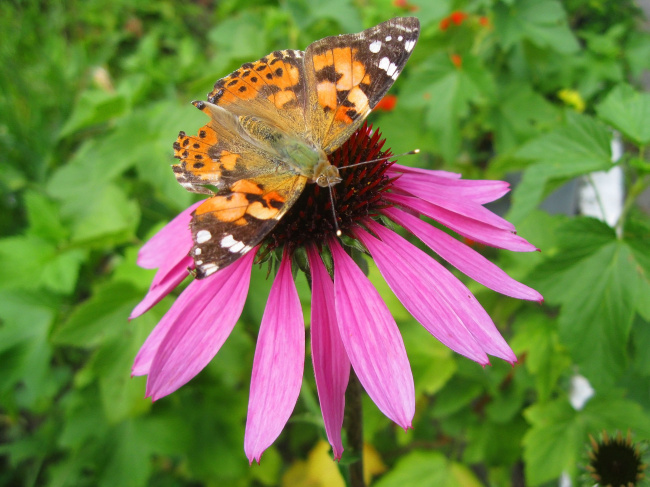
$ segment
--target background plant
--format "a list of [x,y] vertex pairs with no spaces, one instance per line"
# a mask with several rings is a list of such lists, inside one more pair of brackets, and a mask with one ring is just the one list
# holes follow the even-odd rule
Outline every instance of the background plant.
[[[94,0],[65,2],[12,1],[0,6],[0,155],[0,485],[307,485],[311,475],[328,485],[329,456],[319,442],[324,436],[312,378],[306,380],[292,421],[258,467],[249,467],[243,453],[243,431],[255,338],[270,283],[258,268],[242,319],[215,360],[197,378],[171,396],[154,404],[144,398],[144,380],[129,377],[133,357],[149,331],[171,303],[169,299],[131,323],[126,318],[148,288],[152,273],[134,265],[140,244],[195,198],[177,184],[171,172],[171,145],[180,129],[199,129],[204,117],[187,102],[204,97],[218,77],[277,48],[305,48],[312,40],[343,32],[356,32],[396,15],[418,15],[424,28],[417,48],[384,107],[371,117],[396,153],[419,147],[423,154],[403,163],[462,172],[467,178],[522,178],[512,195],[507,217],[516,223],[519,233],[541,249],[539,255],[503,253],[480,249],[512,275],[544,293],[546,305],[525,304],[469,284],[521,358],[516,368],[497,362],[485,369],[441,346],[415,323],[370,267],[370,274],[398,320],[414,372],[418,404],[414,430],[404,434],[367,402],[363,425],[376,485],[544,485],[564,474],[579,479],[589,434],[630,429],[637,441],[650,439],[650,222],[638,199],[649,184],[650,96],[639,88],[642,75],[650,66],[650,37],[642,29],[643,18],[631,0],[527,0],[326,2],[291,1],[109,2]],[[626,150],[617,163],[624,171],[627,197],[620,220],[611,225],[597,219],[545,211],[539,205],[567,181],[612,167],[610,142],[615,129],[623,138]],[[596,392],[579,411],[570,405],[572,377],[584,375]],[[309,305],[308,287],[301,280],[303,304]]]

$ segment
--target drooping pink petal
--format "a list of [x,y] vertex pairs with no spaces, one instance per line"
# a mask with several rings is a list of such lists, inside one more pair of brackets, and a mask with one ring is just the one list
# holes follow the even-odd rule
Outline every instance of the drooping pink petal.
[[505,195],[510,189],[510,184],[504,181],[492,180],[474,180],[449,178],[449,176],[442,176],[438,173],[454,174],[454,177],[460,176],[454,173],[447,173],[444,171],[430,171],[421,169],[417,172],[401,170],[403,166],[393,165],[388,170],[389,176],[399,176],[399,184],[416,184],[421,186],[427,191],[455,199],[463,199],[468,198],[476,203],[483,204],[491,202]]
[[242,311],[248,290],[252,265],[257,248],[209,278],[193,281],[186,289],[154,330],[143,346],[134,365],[134,373],[148,370],[147,395],[156,400],[174,391],[189,381],[205,367],[216,354],[231,332]]
[[182,292],[171,307],[152,331],[147,338],[136,356],[132,369],[132,376],[140,376],[149,374],[152,364],[160,345],[169,331],[181,317],[190,313],[194,316],[200,313],[221,287],[223,278],[229,276],[230,272],[214,275],[211,279],[195,280],[188,285],[186,289]]
[[446,193],[442,191],[436,191],[435,186],[415,178],[404,177],[396,180],[393,184],[393,190],[400,192],[406,192],[436,206],[465,217],[479,221],[497,228],[504,229],[512,232],[515,228],[513,224],[495,214],[470,197],[461,198],[457,195]]
[[343,425],[345,401],[345,393],[349,379],[350,363],[339,333],[334,305],[335,300],[333,283],[316,249],[310,246],[307,251],[312,280],[311,327],[311,341],[313,365],[320,404],[328,440],[332,446],[335,459],[340,459],[343,452],[341,430]]
[[386,193],[386,198],[396,204],[412,209],[433,219],[453,230],[459,234],[480,243],[490,246],[515,251],[530,251],[538,250],[524,239],[511,232],[453,212],[435,205],[416,197],[411,197],[393,193]]
[[137,264],[141,267],[149,269],[161,268],[170,262],[178,262],[181,256],[185,256],[193,246],[191,233],[189,226],[191,219],[191,213],[204,201],[200,201],[192,205],[174,218],[143,245],[138,254]]
[[509,276],[501,269],[478,252],[444,232],[414,216],[397,208],[393,207],[384,210],[383,213],[415,235],[441,257],[469,277],[491,289],[505,295],[520,299],[542,302],[543,298],[537,291],[515,280]]
[[[516,361],[516,357],[500,333],[487,313],[465,285],[443,266],[425,253],[394,232],[371,220],[367,220],[366,225],[382,240],[381,242],[368,235],[365,239],[375,251],[373,256],[383,274],[387,271],[386,279],[407,309],[411,306],[415,308],[426,306],[426,302],[416,302],[422,299],[422,293],[417,291],[414,286],[421,286],[432,293],[431,308],[434,306],[433,293],[437,294],[450,307],[484,352],[512,363]],[[458,337],[453,335],[445,335],[441,338],[434,333],[444,344],[464,355],[458,348]],[[393,266],[399,266],[405,277],[394,278],[395,270],[390,267],[392,258]],[[459,325],[456,332],[461,333],[463,329]],[[457,320],[451,328],[452,330],[458,325]],[[440,308],[436,308],[433,312],[441,312]],[[465,355],[475,360],[473,356]]]
[[379,270],[391,289],[409,312],[433,335],[447,347],[483,365],[489,364],[489,360],[482,347],[464,325],[462,313],[456,308],[464,306],[464,301],[449,302],[438,288],[445,285],[449,276],[441,276],[437,281],[423,268],[433,264],[428,260],[421,260],[421,269],[414,269],[401,253],[404,249],[390,247],[361,229],[357,229],[354,234],[369,250]]
[[189,275],[188,268],[194,266],[193,258],[185,255],[189,248],[182,255],[184,255],[173,267],[165,269],[161,269],[157,272],[147,293],[141,302],[132,311],[128,319],[133,319],[141,315],[150,309],[175,288]]
[[405,429],[411,427],[415,406],[414,386],[412,374],[402,338],[393,317],[376,290],[368,279],[335,239],[330,239],[329,244],[334,260],[335,274],[334,281],[336,314],[341,338],[351,363],[362,385],[370,397],[385,415]]
[[194,268],[193,259],[187,255],[193,244],[191,233],[189,226],[192,211],[202,202],[190,206],[176,217],[152,237],[139,251],[137,261],[138,265],[144,268],[158,268],[150,287],[145,297],[133,310],[129,319],[133,319],[143,314],[156,304],[173,289],[181,283],[188,275],[188,268]]
[[280,434],[294,409],[300,391],[303,374],[305,347],[305,331],[301,305],[291,271],[291,258],[285,252],[277,275],[271,289],[260,327],[254,358],[244,443],[244,450],[251,464],[255,459],[258,463],[262,454]]

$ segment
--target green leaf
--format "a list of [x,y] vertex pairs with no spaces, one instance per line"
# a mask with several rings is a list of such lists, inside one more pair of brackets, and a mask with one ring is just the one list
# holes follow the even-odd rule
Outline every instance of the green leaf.
[[503,1],[496,4],[494,10],[494,18],[495,30],[499,35],[505,49],[509,49],[524,39],[541,48],[550,48],[560,53],[569,54],[577,52],[579,48],[578,42],[569,27],[564,9],[561,3],[555,0],[540,1],[536,0],[516,0],[508,7]]
[[456,361],[450,349],[443,345],[414,320],[412,319],[410,324],[401,328],[402,334],[408,354],[414,377],[417,398],[422,394],[432,395],[444,387],[457,370]]
[[534,405],[525,411],[525,417],[532,427],[523,439],[526,480],[532,487],[557,478],[566,470],[571,474],[575,474],[578,456],[587,440],[583,425],[577,419],[578,414],[564,398],[550,403]]
[[218,23],[209,33],[208,39],[212,45],[216,46],[222,56],[228,61],[237,60],[250,61],[261,57],[260,53],[264,53],[270,50],[267,46],[267,41],[268,37],[265,32],[263,19],[258,13],[245,11],[239,15],[234,16],[227,22]]
[[527,483],[534,486],[556,479],[566,470],[575,480],[578,470],[579,460],[583,458],[585,449],[589,444],[588,434],[596,436],[604,429],[610,432],[632,430],[638,440],[645,440],[650,434],[650,420],[638,404],[616,397],[597,395],[589,401],[581,411],[574,410],[566,399],[559,399],[550,403],[534,405],[525,411],[525,417],[532,426],[523,441]]
[[41,274],[43,268],[47,266],[50,261],[55,258],[56,252],[54,247],[49,243],[37,237],[25,236],[19,236],[0,239],[0,289],[16,288],[21,289],[38,289],[42,287]]
[[107,455],[105,467],[100,474],[99,487],[112,487],[118,485],[128,487],[138,487],[144,485],[150,474],[151,464],[150,460],[151,446],[148,437],[141,435],[135,421],[126,421],[111,429],[109,440],[106,450]]
[[462,58],[462,68],[457,68],[446,53],[441,52],[430,56],[426,63],[422,63],[418,71],[413,71],[403,87],[404,94],[400,98],[400,102],[406,108],[419,109],[424,105],[426,109],[425,122],[432,130],[441,153],[448,162],[454,160],[460,149],[461,140],[460,127],[460,120],[469,114],[470,102],[478,102],[483,98],[487,99],[494,96],[495,88],[492,76],[476,57],[468,54]]
[[63,211],[66,216],[73,220],[71,240],[76,243],[90,246],[94,245],[102,247],[108,244],[114,244],[131,240],[133,237],[140,218],[140,209],[137,203],[129,199],[123,190],[115,185],[111,184],[100,188],[80,190],[77,198],[64,202]]
[[[79,270],[86,256],[85,251],[75,249],[64,251],[59,251],[51,244],[40,238],[29,236],[18,236],[0,240],[0,269],[2,269],[2,278],[0,282],[0,289],[16,288],[29,290],[48,289],[59,293],[68,294],[74,290],[78,276]],[[29,258],[20,258],[23,256],[29,256]]]
[[464,463],[471,464],[483,463],[494,466],[511,465],[521,459],[521,445],[522,439],[529,427],[520,414],[505,425],[488,421],[481,421],[469,428],[466,448],[463,454]]
[[[20,401],[20,407],[28,407],[35,411],[50,405],[46,400],[55,394],[60,386],[61,378],[56,369],[51,366],[52,350],[49,340],[50,329],[59,304],[46,294],[36,292],[16,291],[4,291],[0,292],[0,368],[3,372],[0,376],[0,392],[11,391],[13,387],[20,383],[20,398],[11,393],[12,401]],[[9,400],[3,406],[9,407]]]
[[522,180],[513,193],[513,206],[508,218],[515,222],[519,221],[540,203],[550,182],[563,181],[598,170],[606,170],[612,167],[610,146],[611,134],[602,124],[589,117],[567,112],[566,123],[552,132],[531,140],[514,153],[516,158],[532,160],[534,164],[525,171]]
[[374,484],[377,487],[399,487],[416,485],[420,487],[478,487],[482,485],[469,468],[457,463],[449,461],[440,452],[430,452],[414,451],[401,457],[393,468]]
[[124,114],[128,107],[126,98],[123,94],[114,92],[109,92],[97,89],[91,89],[81,94],[70,117],[66,122],[59,133],[59,138],[63,138],[80,130],[109,120]]
[[69,235],[69,231],[63,224],[60,217],[58,205],[43,195],[34,191],[25,191],[24,197],[29,223],[28,234],[41,238],[53,243],[58,243],[66,239]]
[[650,225],[646,222],[629,222],[625,228],[625,240],[632,251],[639,275],[639,295],[641,298],[637,300],[637,305],[636,310],[646,321],[650,322],[650,299],[644,299],[643,297],[650,296]]
[[53,335],[52,340],[58,344],[89,348],[99,345],[126,332],[129,326],[128,318],[132,310],[144,295],[131,285],[120,282],[110,282],[103,285],[96,290],[92,297],[76,308],[69,318]]
[[647,377],[650,377],[650,356],[647,352],[650,348],[650,322],[637,317],[632,328],[632,339],[631,341],[634,351],[632,355],[634,362],[634,370]]
[[[503,153],[520,145],[540,133],[540,131],[557,124],[560,114],[557,108],[552,105],[540,94],[533,91],[530,85],[522,83],[514,83],[499,88],[500,99],[495,103],[493,112],[491,116],[495,131],[495,147],[497,153]],[[521,109],[526,106],[526,110]]]
[[467,406],[483,392],[483,386],[478,382],[461,377],[457,374],[450,379],[442,390],[438,392],[433,408],[434,417],[443,418],[456,412]]
[[596,388],[611,386],[626,368],[628,338],[638,299],[641,276],[632,252],[626,242],[616,239],[614,231],[596,219],[583,218],[570,221],[561,233],[563,245],[557,256],[543,263],[536,274],[536,286],[551,304],[562,305],[558,322],[561,341],[568,347],[575,362],[580,365],[581,371]]
[[641,93],[637,91],[629,85],[619,85],[610,92],[603,102],[599,104],[596,108],[599,117],[624,134],[625,137],[631,140],[636,144],[642,146],[646,145],[650,143],[650,124],[647,123],[650,118],[650,94],[646,93]]
[[[115,424],[149,410],[152,402],[144,397],[145,385],[145,379],[140,377],[131,377],[131,370],[135,356],[146,339],[147,333],[153,326],[159,317],[149,313],[136,323],[130,323],[129,330],[112,340],[104,342],[87,364],[88,371],[81,371],[82,374],[90,372],[99,383],[101,399],[105,417],[110,424]],[[143,327],[143,321],[148,321],[151,325]]]
[[87,252],[80,249],[72,249],[59,254],[42,269],[41,279],[44,286],[53,291],[65,294],[71,294],[75,289],[79,275],[79,271],[87,256]]
[[532,312],[519,315],[516,320],[515,325],[516,332],[514,336],[509,342],[517,356],[525,355],[524,367],[535,377],[535,385],[540,403],[549,400],[557,385],[557,382],[561,375],[571,367],[571,361],[559,340],[556,322],[541,314]]

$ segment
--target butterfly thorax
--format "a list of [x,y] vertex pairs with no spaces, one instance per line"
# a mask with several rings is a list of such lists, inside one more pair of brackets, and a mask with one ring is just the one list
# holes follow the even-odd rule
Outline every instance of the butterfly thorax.
[[289,135],[261,119],[253,116],[239,116],[239,122],[241,127],[255,143],[276,154],[297,173],[309,178],[310,182],[315,183],[323,187],[332,186],[341,181],[338,170],[335,166],[331,165],[324,151],[305,140]]

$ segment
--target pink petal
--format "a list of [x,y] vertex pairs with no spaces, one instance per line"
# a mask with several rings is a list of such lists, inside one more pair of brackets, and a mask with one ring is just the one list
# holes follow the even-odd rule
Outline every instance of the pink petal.
[[345,393],[349,379],[350,363],[339,333],[335,311],[332,305],[335,301],[333,283],[316,249],[310,246],[307,251],[312,280],[311,329],[311,341],[313,365],[320,404],[329,443],[332,445],[335,459],[340,459],[343,452],[341,430],[343,426],[345,399]]
[[418,174],[424,176],[435,176],[448,179],[459,179],[463,176],[459,173],[454,173],[446,171],[438,170],[433,170],[404,166],[398,164],[394,164],[390,167],[390,171],[394,172],[405,173],[407,174],[412,173]]
[[[382,274],[387,271],[386,279],[406,307],[424,308],[428,299],[415,289],[416,286],[431,293],[428,297],[431,301],[429,313],[441,313],[443,308],[436,305],[441,301],[458,316],[453,326],[446,325],[447,330],[441,337],[426,326],[440,341],[454,350],[483,364],[488,362],[479,360],[459,350],[459,342],[466,341],[465,329],[470,333],[477,344],[487,353],[510,362],[516,362],[516,357],[495,326],[491,319],[466,286],[462,283],[447,269],[425,253],[395,233],[371,220],[367,220],[367,226],[384,242],[379,242],[368,235],[365,239],[375,252],[373,255]],[[405,277],[397,279],[393,276],[397,271],[390,267],[392,258],[393,267],[399,267]],[[433,292],[439,297],[439,302],[435,300]],[[420,316],[413,315],[420,321]]]
[[133,310],[129,319],[133,319],[143,314],[156,304],[173,289],[181,283],[188,275],[188,268],[194,268],[193,258],[187,256],[193,244],[191,233],[189,227],[192,211],[202,202],[199,202],[186,209],[158,232],[146,243],[142,247],[138,254],[138,265],[144,268],[159,268],[145,297]]
[[514,225],[484,207],[471,196],[460,197],[460,195],[451,193],[448,191],[441,191],[440,188],[426,182],[419,178],[411,178],[406,177],[397,179],[393,184],[393,189],[407,192],[441,208],[462,216],[479,221],[492,226],[510,231],[515,231]]
[[368,394],[382,412],[389,418],[406,429],[410,427],[415,409],[414,383],[403,341],[393,317],[376,290],[367,278],[336,240],[332,239],[328,242],[334,259],[335,271],[334,284],[336,313],[341,338],[351,363],[361,383]]
[[411,174],[401,174],[397,181],[398,185],[402,185],[412,187],[418,187],[425,194],[437,195],[438,197],[443,196],[451,199],[460,200],[468,199],[475,203],[482,204],[488,203],[497,200],[510,191],[510,184],[504,181],[455,179],[453,180],[433,175]]
[[255,460],[259,463],[262,454],[280,434],[294,409],[300,391],[303,374],[305,347],[305,332],[301,306],[291,271],[291,258],[285,253],[269,296],[261,324],[254,359],[244,443],[244,448],[250,463]]
[[409,208],[427,216],[450,228],[459,234],[480,243],[494,247],[515,251],[530,251],[538,250],[524,239],[511,232],[453,212],[415,197],[410,197],[393,193],[387,193],[386,198],[399,205]]
[[538,292],[508,276],[505,272],[482,255],[444,232],[414,216],[397,208],[393,207],[387,209],[382,212],[415,235],[440,256],[469,277],[489,288],[500,293],[516,298],[541,302],[543,298]]
[[189,275],[188,268],[193,267],[194,263],[192,258],[186,255],[187,251],[182,254],[184,256],[174,266],[165,270],[161,269],[157,272],[147,293],[141,302],[132,311],[129,319],[133,319],[141,315],[150,309],[175,288]]
[[138,254],[138,258],[137,262],[140,267],[151,269],[162,267],[167,263],[172,262],[177,262],[179,259],[179,254],[185,256],[189,251],[193,245],[191,233],[189,226],[191,219],[191,214],[203,201],[194,204],[179,214],[148,241],[143,245]]
[[192,281],[154,330],[141,349],[134,365],[134,374],[148,373],[147,395],[156,400],[176,390],[190,380],[204,368],[216,354],[231,332],[242,311],[248,290],[252,265],[257,248],[207,279]]
[[488,364],[489,360],[483,349],[464,325],[462,313],[455,309],[463,306],[462,301],[449,302],[445,295],[439,288],[447,285],[446,281],[454,276],[438,276],[437,280],[424,267],[432,268],[439,264],[425,254],[426,258],[422,260],[418,268],[411,267],[410,261],[401,255],[403,248],[392,248],[363,230],[359,229],[354,232],[356,237],[364,244],[371,254],[379,270],[391,289],[409,312],[434,336],[445,345],[457,352],[483,365]]

